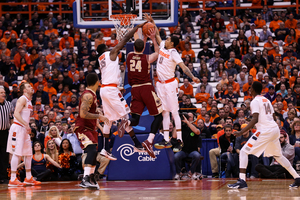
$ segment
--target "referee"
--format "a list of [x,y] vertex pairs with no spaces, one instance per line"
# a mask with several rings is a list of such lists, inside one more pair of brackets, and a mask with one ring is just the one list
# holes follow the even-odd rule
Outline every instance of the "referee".
[[6,152],[7,147],[7,143],[10,125],[10,120],[12,117],[13,108],[12,104],[8,101],[6,99],[6,95],[5,90],[3,86],[0,86],[0,183],[8,183],[7,166],[8,168],[9,160],[9,153]]

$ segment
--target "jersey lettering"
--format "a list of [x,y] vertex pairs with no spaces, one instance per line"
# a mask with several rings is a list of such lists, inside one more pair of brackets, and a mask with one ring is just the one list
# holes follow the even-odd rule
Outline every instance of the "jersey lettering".
[[266,114],[271,114],[271,110],[270,105],[269,103],[264,103],[263,106],[264,104]]
[[139,60],[137,61],[132,59],[131,61],[130,59],[130,71],[135,71],[138,70],[136,71],[141,72],[142,71],[141,60]]
[[169,59],[170,55],[165,53],[162,51],[160,51],[159,54],[164,57],[168,59]]

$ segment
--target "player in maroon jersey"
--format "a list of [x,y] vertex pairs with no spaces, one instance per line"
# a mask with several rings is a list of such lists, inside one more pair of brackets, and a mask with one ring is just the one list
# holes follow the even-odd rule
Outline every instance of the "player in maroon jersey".
[[[130,135],[134,135],[129,132],[133,132],[132,126],[138,126],[140,117],[146,105],[150,115],[154,116],[154,119],[151,125],[151,132],[147,140],[145,140],[142,144],[145,149],[151,157],[155,158],[156,157],[153,151],[153,141],[155,136],[163,119],[162,114],[162,107],[160,99],[157,96],[150,77],[150,64],[157,60],[159,52],[159,47],[156,41],[155,36],[155,29],[151,29],[153,30],[149,30],[150,35],[144,38],[144,41],[140,39],[135,40],[134,45],[134,52],[129,53],[127,57],[128,79],[129,83],[132,87],[131,92],[132,97],[131,104],[130,108],[132,117],[128,120],[123,118],[119,127],[118,132],[125,132],[125,128]],[[155,52],[150,55],[143,54],[145,43],[148,37],[153,41]],[[135,138],[131,138],[134,140]]]
[[75,127],[74,131],[82,147],[87,155],[85,160],[84,175],[80,186],[86,188],[92,188],[99,189],[99,186],[96,181],[94,175],[96,164],[97,150],[98,136],[98,132],[96,131],[97,121],[98,119],[108,124],[108,119],[101,114],[97,113],[97,102],[96,91],[99,86],[99,81],[98,77],[96,73],[91,73],[86,76],[87,84],[87,88],[80,97],[79,102],[79,114],[75,121]]

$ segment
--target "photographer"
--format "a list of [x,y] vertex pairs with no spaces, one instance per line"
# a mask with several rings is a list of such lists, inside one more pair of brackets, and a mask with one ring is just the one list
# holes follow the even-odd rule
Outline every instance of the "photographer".
[[[203,158],[200,153],[200,149],[202,145],[202,141],[200,136],[199,138],[200,132],[200,130],[193,124],[194,120],[194,116],[193,113],[183,113],[181,114],[182,124],[182,137],[184,145],[182,151],[179,152],[175,154],[175,158],[176,172],[175,180],[180,180],[180,174],[182,166],[182,163],[183,159],[187,158],[191,158],[192,160],[190,170],[190,174],[192,174],[191,178],[195,180],[198,180],[202,178],[196,173],[196,169],[198,165]],[[173,133],[175,132],[176,135],[176,131],[173,127]]]

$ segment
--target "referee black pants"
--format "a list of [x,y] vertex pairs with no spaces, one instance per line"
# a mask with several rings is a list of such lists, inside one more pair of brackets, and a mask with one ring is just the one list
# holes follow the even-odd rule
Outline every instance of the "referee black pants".
[[7,146],[7,142],[8,138],[9,130],[0,130],[0,180],[6,180],[8,179],[7,174],[7,169],[9,162],[9,153],[6,152]]

